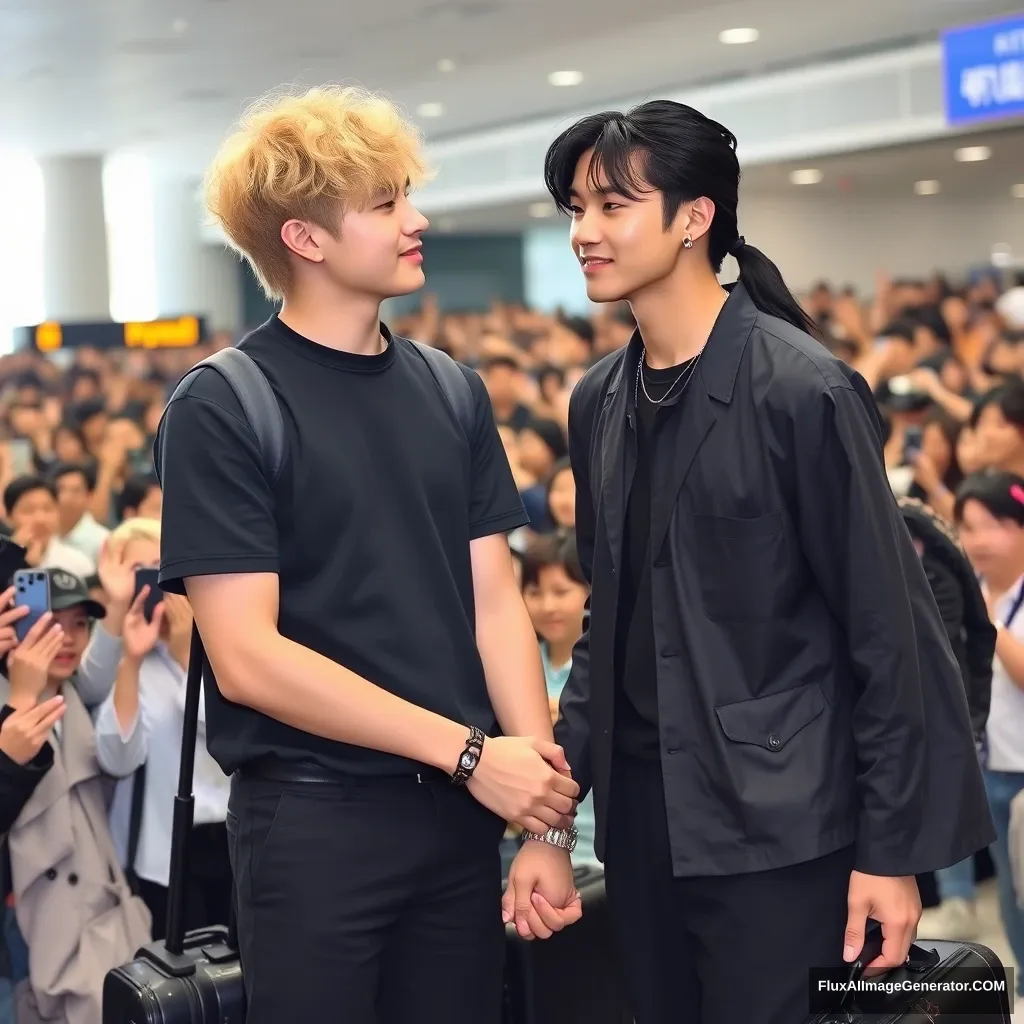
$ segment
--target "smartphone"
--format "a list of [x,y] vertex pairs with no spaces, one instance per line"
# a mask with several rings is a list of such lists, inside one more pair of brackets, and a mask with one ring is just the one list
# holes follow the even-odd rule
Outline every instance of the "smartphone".
[[15,574],[18,570],[27,569],[26,550],[9,538],[0,538],[0,590],[6,589],[11,583]]
[[148,586],[150,590],[143,605],[144,616],[147,622],[151,622],[156,607],[163,599],[163,592],[158,583],[159,568],[140,568],[135,570],[135,590],[133,600],[137,598],[144,587]]
[[906,429],[904,443],[904,462],[908,465],[913,465],[914,461],[922,448],[923,436],[922,428],[917,426],[911,426]]
[[33,454],[33,447],[31,441],[23,438],[14,438],[7,443],[10,455],[11,473],[15,476],[30,475],[34,471]]
[[24,640],[28,632],[51,607],[51,599],[48,574],[41,570],[22,569],[14,573],[14,584],[16,589],[14,603],[16,607],[25,606],[29,607],[29,613],[15,623],[16,636],[20,642]]

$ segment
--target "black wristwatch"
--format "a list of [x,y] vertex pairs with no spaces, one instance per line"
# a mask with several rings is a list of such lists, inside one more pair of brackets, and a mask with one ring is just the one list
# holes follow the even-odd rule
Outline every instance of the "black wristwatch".
[[470,726],[470,734],[466,746],[459,758],[456,770],[451,776],[451,782],[458,786],[464,785],[472,775],[479,763],[485,738],[484,732],[478,727]]

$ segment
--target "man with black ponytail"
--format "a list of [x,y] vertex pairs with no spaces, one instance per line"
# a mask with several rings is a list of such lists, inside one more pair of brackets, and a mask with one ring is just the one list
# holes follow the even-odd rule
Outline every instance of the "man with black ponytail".
[[[545,159],[546,187],[572,222],[570,238],[594,302],[628,300],[638,327],[630,343],[596,363],[575,389],[570,407],[570,448],[577,489],[577,536],[582,567],[592,587],[588,627],[575,652],[556,733],[583,793],[593,789],[597,838],[638,1024],[792,1024],[808,1012],[808,968],[851,961],[861,952],[868,918],[881,922],[885,941],[874,972],[903,962],[921,911],[914,875],[955,863],[989,843],[993,835],[958,668],[924,572],[887,482],[881,451],[880,419],[866,383],[814,338],[815,329],[771,261],[739,235],[737,219],[739,170],[733,133],[686,105],[661,101],[584,118],[557,137]],[[723,288],[717,276],[728,253],[739,262],[739,281]],[[539,887],[535,898],[543,919],[558,912]]]

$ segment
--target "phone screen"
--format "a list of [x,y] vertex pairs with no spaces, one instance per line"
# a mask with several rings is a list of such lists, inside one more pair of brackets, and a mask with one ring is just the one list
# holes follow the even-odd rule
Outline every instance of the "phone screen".
[[923,437],[921,428],[917,427],[909,427],[906,431],[904,443],[904,460],[906,464],[911,465],[922,447]]
[[14,582],[16,589],[14,602],[16,607],[25,606],[29,607],[29,613],[15,623],[16,636],[22,642],[29,631],[50,608],[50,600],[49,577],[45,571],[37,570],[19,570],[14,575]]
[[16,476],[31,474],[34,468],[33,463],[33,447],[29,440],[22,438],[15,438],[8,442],[11,464],[11,472]]
[[146,585],[151,590],[145,600],[143,609],[146,621],[151,622],[155,608],[163,599],[163,592],[158,583],[159,568],[138,568],[135,573],[135,591],[134,595],[136,599]]

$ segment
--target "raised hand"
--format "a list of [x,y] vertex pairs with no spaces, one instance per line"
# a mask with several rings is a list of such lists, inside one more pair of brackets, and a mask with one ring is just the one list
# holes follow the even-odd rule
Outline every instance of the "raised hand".
[[140,661],[152,651],[158,639],[165,612],[165,605],[163,601],[155,607],[151,621],[146,621],[144,607],[146,599],[150,591],[150,587],[145,585],[132,603],[124,618],[122,633],[123,650],[126,657]]
[[57,721],[63,717],[66,708],[63,696],[58,695],[40,704],[17,709],[5,719],[0,727],[0,750],[18,765],[25,765],[37,756]]
[[98,576],[111,605],[121,605],[125,611],[132,602],[135,585],[135,570],[125,559],[126,542],[114,542],[108,537],[104,542],[100,552],[97,567]]
[[16,587],[12,586],[0,594],[0,608],[6,609],[0,615],[0,657],[6,655],[18,645],[18,640],[14,624],[28,614],[29,610],[26,606],[12,607]]
[[53,660],[61,648],[64,636],[62,627],[53,621],[52,613],[47,612],[30,628],[23,641],[13,650],[8,659],[8,676],[10,683],[10,694],[8,702],[12,707],[33,706],[49,682],[49,671]]
[[488,739],[484,744],[479,763],[466,785],[472,796],[505,820],[513,822],[532,832],[542,834],[552,827],[562,828],[571,826],[580,787],[568,776],[569,768],[561,748],[554,743],[530,737],[499,737]]

